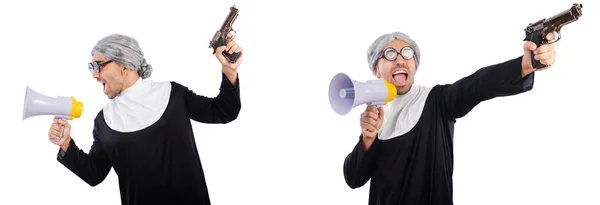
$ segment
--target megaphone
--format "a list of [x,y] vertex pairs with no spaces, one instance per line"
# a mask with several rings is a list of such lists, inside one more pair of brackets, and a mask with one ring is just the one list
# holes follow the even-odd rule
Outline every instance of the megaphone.
[[[72,97],[59,96],[53,98],[39,93],[27,86],[25,96],[23,112],[23,120],[24,120],[30,117],[41,115],[53,115],[57,118],[67,120],[72,120],[80,117],[83,111],[83,104]],[[58,141],[60,139],[53,139],[54,141]]]
[[371,80],[364,82],[365,83],[352,80],[347,74],[342,73],[338,73],[332,79],[329,86],[329,100],[332,108],[338,115],[346,115],[356,106],[364,104],[377,106],[384,105],[393,100],[397,94],[397,90],[394,85],[384,80]]
[[23,120],[24,120],[30,117],[41,115],[53,115],[57,118],[62,119],[71,120],[75,118],[79,118],[81,116],[83,109],[83,104],[72,97],[59,96],[54,98],[53,97],[49,97],[39,93],[27,86],[26,90],[25,97],[23,112]]

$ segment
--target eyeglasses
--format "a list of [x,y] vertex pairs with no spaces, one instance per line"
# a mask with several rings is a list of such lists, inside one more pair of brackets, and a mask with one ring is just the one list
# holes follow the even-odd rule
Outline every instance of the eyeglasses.
[[385,49],[383,53],[382,52],[382,57],[390,61],[394,61],[398,58],[397,57],[399,53],[405,60],[408,60],[414,57],[414,51],[411,47],[407,46],[405,46],[399,51],[393,48],[389,48]]
[[91,73],[96,73],[100,72],[100,68],[105,65],[114,61],[111,60],[109,60],[104,62],[96,61],[88,63],[88,67]]

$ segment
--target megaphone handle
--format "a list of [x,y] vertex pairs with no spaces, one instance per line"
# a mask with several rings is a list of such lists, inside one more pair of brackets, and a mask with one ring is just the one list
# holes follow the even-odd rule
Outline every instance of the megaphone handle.
[[384,103],[374,102],[370,102],[366,104],[368,105],[366,106],[375,106],[377,108],[382,107],[380,106]]
[[[52,138],[51,141],[56,142],[56,143],[60,141],[61,138],[60,137],[58,138]],[[61,127],[61,132],[64,137],[64,131],[65,127],[63,124]],[[57,117],[57,119],[63,120],[67,120],[67,118],[61,117]]]

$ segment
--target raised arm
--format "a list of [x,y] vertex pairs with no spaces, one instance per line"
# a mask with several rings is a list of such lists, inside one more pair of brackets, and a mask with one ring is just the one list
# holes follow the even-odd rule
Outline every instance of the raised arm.
[[[501,97],[514,95],[529,91],[533,88],[535,71],[531,63],[532,55],[543,64],[548,66],[537,71],[548,69],[554,62],[556,57],[555,47],[553,43],[543,45],[538,48],[535,43],[528,41],[523,45],[524,55],[517,58],[493,65],[481,68],[473,74],[461,79],[453,84],[444,85],[441,92],[440,105],[449,118],[457,119],[464,116],[477,105],[481,102],[487,100],[497,97]],[[556,36],[553,32],[546,37],[549,41],[553,41]]]
[[94,141],[88,155],[80,149],[79,149],[73,139],[70,139],[69,145],[66,151],[60,148],[57,158],[58,161],[91,186],[95,186],[101,183],[107,176],[112,167],[112,165],[108,157],[105,153],[98,139],[97,133],[94,127],[93,136],[94,134]]
[[534,73],[530,73],[523,77],[521,64],[522,56],[514,59],[501,63],[481,68],[474,73],[468,76],[463,78],[452,84],[444,85],[441,94],[440,103],[447,116],[451,118],[459,118],[464,116],[474,108],[478,104],[483,101],[498,97],[514,95],[528,91],[532,89],[534,80]]
[[190,118],[195,121],[204,123],[223,124],[228,123],[236,119],[241,109],[241,104],[239,86],[239,79],[236,78],[234,85],[225,74],[222,74],[222,81],[219,94],[213,98],[196,94],[192,91],[182,85],[178,85],[183,87],[185,91],[185,100]]

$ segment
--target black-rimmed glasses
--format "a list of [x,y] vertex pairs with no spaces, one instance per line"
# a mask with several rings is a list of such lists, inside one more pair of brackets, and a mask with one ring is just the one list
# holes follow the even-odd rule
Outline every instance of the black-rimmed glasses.
[[390,61],[394,61],[398,58],[397,57],[399,53],[405,60],[408,60],[414,57],[414,51],[411,47],[407,46],[405,46],[399,51],[393,48],[389,48],[385,49],[383,53],[382,52],[382,57]]
[[104,62],[96,61],[95,61],[88,63],[88,67],[91,73],[98,73],[100,72],[100,68],[105,65],[114,61],[111,60],[109,60]]

